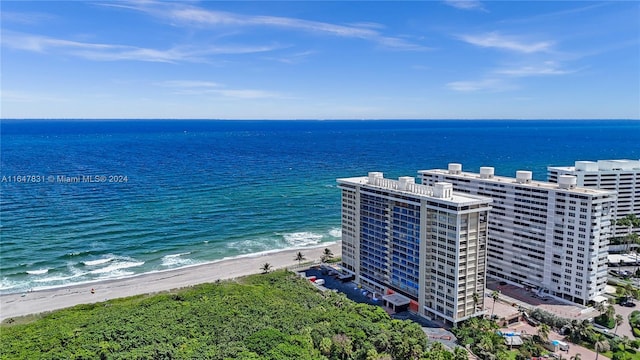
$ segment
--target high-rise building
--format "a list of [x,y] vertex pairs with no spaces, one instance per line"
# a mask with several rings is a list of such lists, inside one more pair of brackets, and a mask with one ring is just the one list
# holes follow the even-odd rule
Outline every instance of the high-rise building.
[[452,324],[483,313],[485,283],[487,228],[487,217],[491,201],[487,198],[453,192],[451,184],[439,182],[429,186],[416,184],[414,177],[402,177],[397,180],[385,179],[382,173],[372,172],[364,177],[337,179],[342,195],[342,268],[354,276],[356,282],[365,288],[382,295],[385,303],[394,308],[407,307],[423,316]]
[[[620,219],[632,214],[640,219],[640,160],[598,160],[597,162],[589,161],[576,161],[574,166],[558,167],[548,167],[548,182],[557,183],[560,175],[571,175],[576,177],[576,186],[614,190],[617,192],[617,201],[614,211],[613,219]],[[621,237],[627,235],[630,230],[640,235],[640,228],[630,229],[626,226],[616,226],[614,236]]]
[[517,171],[515,178],[495,176],[493,167],[480,167],[480,173],[463,172],[461,164],[449,164],[448,170],[423,170],[419,172],[423,184],[428,185],[444,181],[452,183],[455,191],[493,198],[492,209],[489,215],[487,265],[487,275],[537,291],[539,295],[550,295],[584,305],[602,295],[606,284],[608,245],[611,232],[611,211],[615,202],[615,192],[611,191],[576,187],[576,177],[560,175],[557,184],[532,180],[532,173],[528,171]]

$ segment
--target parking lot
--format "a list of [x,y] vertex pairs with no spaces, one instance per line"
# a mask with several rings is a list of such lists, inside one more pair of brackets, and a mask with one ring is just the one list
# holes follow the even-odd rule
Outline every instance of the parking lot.
[[457,338],[441,324],[426,319],[408,311],[395,313],[388,308],[384,306],[380,294],[373,294],[360,288],[352,281],[344,282],[337,279],[335,275],[330,275],[328,270],[317,267],[309,269],[305,271],[305,277],[314,276],[318,279],[324,279],[324,287],[330,290],[335,290],[343,294],[353,301],[383,307],[389,313],[392,318],[402,320],[408,319],[420,324],[423,330],[428,337],[430,341],[436,341],[440,342],[447,347],[453,349],[456,345]]

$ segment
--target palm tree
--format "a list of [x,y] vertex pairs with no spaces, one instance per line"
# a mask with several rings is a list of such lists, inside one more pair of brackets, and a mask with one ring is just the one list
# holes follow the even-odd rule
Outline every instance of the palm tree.
[[603,302],[596,302],[594,306],[595,310],[599,312],[600,313],[600,317],[605,311],[605,307]]
[[459,346],[455,348],[453,352],[453,360],[468,360],[469,356],[469,355],[465,349]]
[[481,356],[488,356],[495,353],[496,349],[492,339],[490,333],[483,333],[480,337],[475,345],[477,349]]
[[325,248],[321,260],[322,262],[326,262],[332,259],[333,259],[334,255],[330,249],[329,248]]
[[629,214],[621,219],[616,220],[614,225],[621,226],[626,226],[628,231],[627,236],[625,236],[627,248],[626,251],[629,252],[630,242],[636,239],[632,236],[632,229],[640,226],[640,218],[637,218],[635,214]]
[[624,285],[624,289],[627,296],[633,298],[631,299],[636,299],[638,294],[638,293],[635,288],[631,283],[627,283]]
[[546,343],[548,340],[548,336],[550,332],[551,329],[550,329],[549,325],[545,324],[541,324],[539,328],[538,327],[537,335],[540,337],[541,341]]
[[491,294],[491,298],[493,299],[493,305],[492,309],[491,318],[493,318],[495,306],[496,300],[500,299],[499,298],[499,292],[494,290]]
[[479,296],[480,295],[476,292],[475,291],[472,295],[472,297],[474,304],[474,312],[478,310]]
[[592,326],[589,320],[585,320],[581,321],[577,320],[572,320],[570,324],[570,330],[569,339],[574,343],[580,343],[582,340],[587,339],[591,336],[592,332]]
[[608,343],[603,334],[596,334],[594,337],[595,342],[594,343],[594,348],[596,352],[596,359],[594,360],[597,360],[601,351],[605,350],[606,347]]
[[625,288],[626,287],[618,286],[616,288],[616,296],[619,297],[626,297],[627,293],[627,292]]
[[300,252],[299,252],[295,255],[297,256],[293,259],[299,262],[299,265],[301,265],[301,262],[306,259],[302,253]]
[[615,317],[615,321],[616,325],[614,333],[615,335],[617,332],[618,326],[623,323],[624,319],[622,315],[618,314],[616,314]]
[[263,264],[263,267],[262,265],[261,270],[263,271],[263,275],[264,274],[268,273],[272,268],[272,266],[271,264],[267,262],[268,263]]
[[608,320],[614,318],[615,313],[615,309],[613,305],[610,305],[606,307],[605,314]]

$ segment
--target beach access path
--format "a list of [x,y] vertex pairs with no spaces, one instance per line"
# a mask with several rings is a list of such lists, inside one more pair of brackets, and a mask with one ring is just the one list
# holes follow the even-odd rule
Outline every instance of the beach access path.
[[109,280],[44,290],[2,295],[0,297],[0,321],[16,317],[53,311],[74,306],[80,304],[89,304],[113,299],[145,294],[150,294],[183,288],[199,284],[237,278],[261,272],[261,268],[265,263],[269,263],[273,269],[293,268],[299,265],[295,258],[297,253],[301,252],[305,258],[304,262],[319,262],[326,248],[330,249],[336,258],[341,256],[341,241],[310,248],[289,249],[275,252],[264,253],[225,260],[166,271],[143,274],[128,278]]

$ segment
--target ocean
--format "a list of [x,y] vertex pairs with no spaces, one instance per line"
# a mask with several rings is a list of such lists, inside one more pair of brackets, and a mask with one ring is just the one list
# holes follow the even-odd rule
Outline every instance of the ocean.
[[0,280],[0,293],[12,293],[130,276],[283,249],[319,246],[340,240],[340,195],[335,178],[366,175],[370,171],[382,171],[386,177],[416,176],[419,169],[446,168],[449,162],[463,163],[463,170],[478,172],[480,166],[494,166],[496,175],[515,176],[516,170],[531,170],[535,179],[545,180],[547,166],[571,165],[577,160],[640,159],[640,121],[609,120],[595,121],[509,121],[469,120],[265,121],[139,120],[89,121],[3,120],[0,124]]

